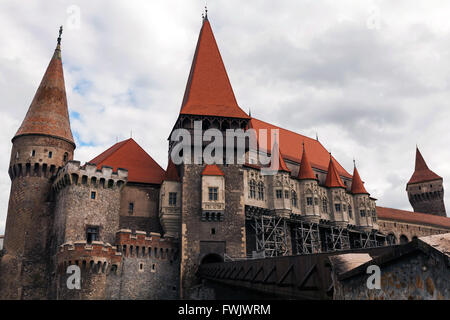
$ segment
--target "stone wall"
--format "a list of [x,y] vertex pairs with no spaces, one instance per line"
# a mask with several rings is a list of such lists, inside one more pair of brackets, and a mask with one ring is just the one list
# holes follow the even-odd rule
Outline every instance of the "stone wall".
[[334,299],[341,300],[414,300],[416,299],[425,300],[435,299],[442,300],[450,300],[450,270],[448,264],[443,255],[434,254],[428,255],[416,250],[413,254],[406,255],[392,262],[381,267],[381,289],[368,289],[366,283],[369,275],[363,274],[339,281],[334,280],[335,286]]
[[199,283],[194,274],[203,258],[210,253],[215,254],[217,258],[224,254],[234,257],[246,256],[245,231],[245,212],[243,194],[243,175],[242,166],[236,165],[221,165],[220,169],[225,173],[225,195],[226,201],[223,221],[201,221],[202,208],[201,204],[202,182],[201,175],[204,165],[192,165],[182,165],[182,216],[181,245],[182,249],[181,266],[181,297],[187,297],[189,288]]
[[450,230],[442,227],[433,226],[429,225],[421,225],[417,224],[379,219],[380,232],[387,235],[394,235],[396,240],[397,245],[399,243],[401,238],[410,241],[414,238],[418,238],[423,236],[427,236],[435,234],[441,234],[450,232]]

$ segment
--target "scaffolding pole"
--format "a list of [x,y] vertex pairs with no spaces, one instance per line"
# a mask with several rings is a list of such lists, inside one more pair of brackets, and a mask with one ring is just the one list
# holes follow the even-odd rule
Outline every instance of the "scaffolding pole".
[[343,250],[350,249],[349,233],[348,232],[347,228],[335,226],[331,226],[327,233],[326,234],[326,250],[329,251]]
[[264,252],[264,256],[267,257],[283,256],[288,254],[286,220],[280,217],[262,215],[258,216],[254,215],[254,220],[252,225],[255,231],[256,241],[256,248],[257,252]]
[[306,254],[321,253],[321,242],[320,238],[319,225],[315,223],[306,223],[300,222],[294,225],[294,230],[296,249],[297,254]]

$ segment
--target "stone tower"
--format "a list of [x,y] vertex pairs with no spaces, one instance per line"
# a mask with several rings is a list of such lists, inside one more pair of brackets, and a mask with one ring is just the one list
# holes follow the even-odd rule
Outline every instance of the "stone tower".
[[[186,161],[177,165],[181,183],[181,270],[181,298],[189,297],[189,289],[196,285],[195,272],[201,262],[222,260],[225,254],[232,257],[240,257],[246,255],[245,232],[245,208],[243,194],[238,190],[244,190],[242,164],[218,164],[208,168],[202,156],[191,152],[192,157],[188,160],[186,154],[182,155]],[[199,146],[202,151],[206,146],[198,135],[194,135],[194,129],[203,134],[207,129],[216,129],[216,132],[224,132],[228,129],[243,129],[247,127],[250,118],[238,105],[217,45],[207,15],[203,20],[179,116],[174,128],[187,130],[191,136],[191,147]],[[175,143],[171,141],[169,147],[170,155]],[[217,172],[214,174],[206,174],[211,171]]]
[[11,187],[5,232],[4,251],[0,266],[1,298],[10,299],[41,299],[48,298],[51,279],[51,257],[54,253],[51,248],[53,219],[53,204],[51,197],[51,190],[52,180],[55,174],[68,160],[72,160],[75,145],[70,126],[61,57],[61,27],[57,46],[38,89],[33,99],[23,122],[12,140],[12,149],[9,170],[11,181]]
[[442,216],[446,217],[446,212],[444,202],[444,197],[443,178],[438,175],[429,169],[425,161],[418,148],[417,147],[416,152],[415,170],[407,185],[406,189],[407,191],[409,200],[415,212],[425,213]]

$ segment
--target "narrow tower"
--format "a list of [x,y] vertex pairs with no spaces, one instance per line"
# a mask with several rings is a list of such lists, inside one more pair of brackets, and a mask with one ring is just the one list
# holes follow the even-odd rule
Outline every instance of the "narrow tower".
[[407,185],[406,189],[407,191],[409,200],[415,212],[426,213],[446,217],[446,212],[444,202],[444,197],[443,178],[438,175],[429,169],[423,157],[418,148],[416,148],[416,155],[415,170]]
[[4,249],[5,253],[1,260],[0,271],[1,290],[0,297],[6,299],[43,299],[48,297],[51,278],[51,257],[53,253],[50,245],[53,223],[53,204],[51,200],[51,183],[56,172],[66,162],[73,159],[75,145],[70,126],[61,57],[61,26],[56,48],[23,122],[12,140],[12,149],[9,170],[11,181],[11,187],[5,233]]

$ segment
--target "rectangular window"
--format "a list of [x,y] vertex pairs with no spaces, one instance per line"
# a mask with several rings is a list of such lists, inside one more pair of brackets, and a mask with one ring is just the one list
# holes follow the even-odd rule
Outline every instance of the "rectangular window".
[[307,200],[307,204],[308,206],[312,206],[313,204],[313,198],[311,197],[307,197],[306,200]]
[[99,241],[99,227],[87,227],[86,230],[86,239],[88,244],[92,243],[92,241]]
[[32,150],[32,152],[31,156],[34,157],[35,155],[35,150]]
[[218,188],[216,187],[209,187],[209,201],[217,201],[218,199]]
[[129,203],[128,211],[131,215],[134,211],[134,203],[132,202]]
[[342,208],[345,213],[346,210],[346,206],[347,205],[343,204]]
[[318,198],[314,198],[314,202],[316,206],[320,203],[319,202]]
[[285,190],[284,194],[285,192],[285,198],[288,199],[289,197],[289,191]]
[[340,212],[341,210],[341,204],[335,204],[335,210],[336,212]]
[[52,158],[52,153],[51,150],[48,154],[48,158]]
[[282,190],[276,190],[276,197],[277,199],[281,199],[282,197]]
[[177,193],[175,192],[169,192],[169,205],[174,206],[176,206],[177,202]]
[[360,210],[360,215],[361,217],[365,217],[365,214],[366,216],[365,210]]
[[96,197],[96,193],[97,192],[93,191],[91,193],[91,199],[94,199],[95,201]]

